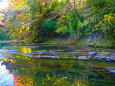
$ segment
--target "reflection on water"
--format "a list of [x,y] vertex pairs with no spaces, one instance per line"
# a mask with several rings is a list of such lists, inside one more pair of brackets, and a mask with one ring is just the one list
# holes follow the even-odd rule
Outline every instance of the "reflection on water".
[[1,61],[0,64],[0,86],[13,86],[13,79],[14,79],[12,74],[10,73],[9,72],[6,68],[6,66],[4,65],[2,65]]
[[[43,45],[33,44],[23,44],[25,45],[19,44],[8,44],[1,46],[0,54],[2,58],[0,60],[0,86],[115,86],[115,76],[114,72],[109,72],[111,71],[115,71],[111,68],[115,69],[114,55],[114,50],[112,49],[99,49],[91,48],[86,46],[82,46],[68,45],[59,45],[61,46],[53,45],[49,45],[41,44]],[[109,70],[105,69],[109,67]]]

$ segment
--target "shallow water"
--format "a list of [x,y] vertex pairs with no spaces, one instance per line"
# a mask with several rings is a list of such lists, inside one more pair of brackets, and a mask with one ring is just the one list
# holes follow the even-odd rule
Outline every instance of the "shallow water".
[[[105,48],[94,48],[86,46],[69,45],[65,45],[47,44],[21,44],[6,42],[1,42],[0,45],[0,86],[115,86],[115,74],[106,68],[111,67],[115,68],[115,63],[114,59],[115,53],[115,49]],[[109,57],[113,58],[112,59],[111,61],[108,57]],[[102,57],[106,56],[106,58]]]

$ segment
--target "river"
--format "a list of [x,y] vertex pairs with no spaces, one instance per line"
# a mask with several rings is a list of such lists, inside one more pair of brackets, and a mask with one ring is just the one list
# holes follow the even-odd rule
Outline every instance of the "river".
[[0,86],[115,86],[115,49],[107,48],[97,48],[91,47],[84,45],[69,45],[63,44],[61,45],[53,43],[29,44],[19,43],[15,43],[4,41],[6,42],[0,42]]

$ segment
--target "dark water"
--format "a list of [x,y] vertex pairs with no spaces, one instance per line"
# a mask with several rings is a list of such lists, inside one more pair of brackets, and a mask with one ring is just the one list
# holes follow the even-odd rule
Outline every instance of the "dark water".
[[115,54],[115,49],[105,48],[93,48],[86,46],[66,45],[46,44],[23,44],[11,43],[4,42],[0,43],[0,86],[115,86],[115,68],[114,70],[115,64],[115,60],[114,62]]

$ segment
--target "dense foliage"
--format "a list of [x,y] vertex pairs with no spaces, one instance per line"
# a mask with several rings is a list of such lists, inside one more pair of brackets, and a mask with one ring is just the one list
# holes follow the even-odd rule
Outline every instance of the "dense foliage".
[[56,34],[65,34],[69,33],[70,34],[70,38],[77,40],[82,39],[86,39],[90,38],[90,41],[92,41],[96,40],[95,37],[96,34],[101,34],[103,39],[107,39],[107,41],[109,41],[113,44],[114,44],[115,32],[115,5],[115,1],[113,0],[43,0],[20,0],[22,1],[14,0],[10,0],[13,4],[7,12],[7,15],[4,15],[5,17],[4,25],[10,30],[8,34],[9,35],[11,39],[27,41],[43,41],[47,40],[45,38],[55,37]]

